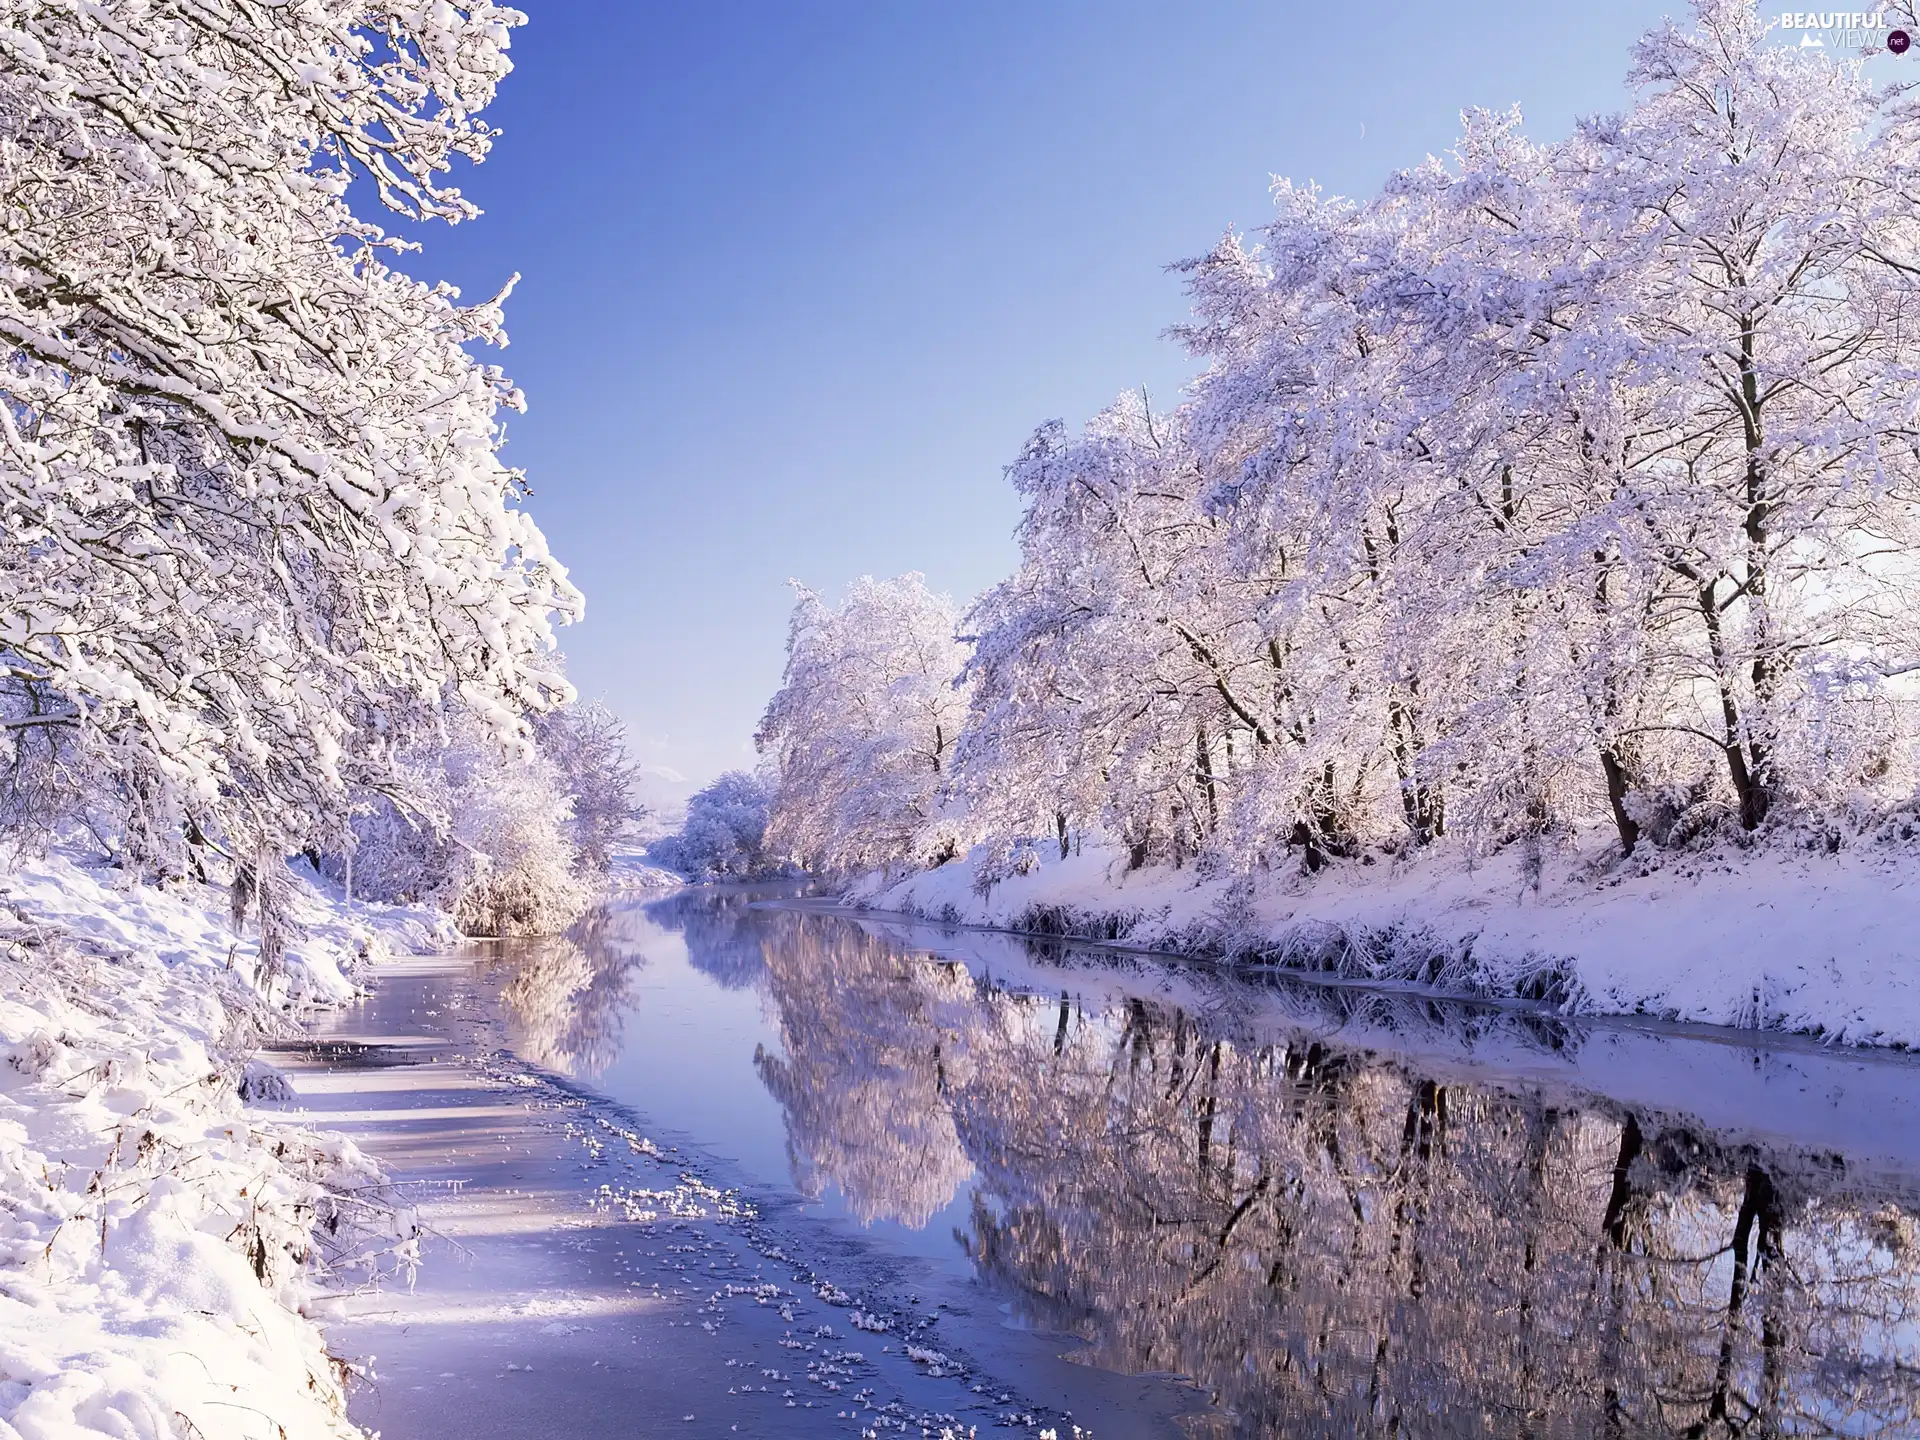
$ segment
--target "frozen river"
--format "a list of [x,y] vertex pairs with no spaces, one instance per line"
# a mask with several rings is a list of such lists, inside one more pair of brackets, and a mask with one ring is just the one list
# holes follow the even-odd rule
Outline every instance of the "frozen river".
[[[1920,1065],[1906,1057],[1491,1007],[860,917],[754,892],[696,891],[607,909],[567,940],[506,943],[395,979],[295,1086],[380,1151],[422,1190],[460,1178],[439,1228],[471,1231],[424,1271],[414,1299],[357,1308],[341,1332],[383,1354],[382,1381],[359,1415],[391,1439],[516,1432],[517,1404],[555,1433],[702,1434],[900,1434],[1288,1435],[1911,1434],[1919,1427]],[[492,1117],[422,1137],[437,1112],[398,1078],[389,1123],[355,1086],[434,1068]]]

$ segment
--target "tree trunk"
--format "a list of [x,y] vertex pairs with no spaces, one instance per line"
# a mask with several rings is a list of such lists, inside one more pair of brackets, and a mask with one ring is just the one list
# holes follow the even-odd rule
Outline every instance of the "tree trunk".
[[1207,805],[1207,832],[1210,836],[1218,827],[1218,805],[1215,779],[1206,729],[1203,724],[1196,730],[1196,773],[1201,782]]
[[1761,777],[1749,763],[1748,745],[1738,699],[1729,682],[1726,650],[1717,606],[1717,578],[1704,583],[1699,593],[1699,602],[1707,632],[1721,706],[1724,736],[1722,748],[1739,807],[1742,826],[1749,831],[1759,828],[1770,807],[1770,797]]
[[1746,574],[1743,589],[1751,618],[1753,656],[1749,673],[1758,714],[1749,718],[1746,738],[1748,769],[1762,799],[1751,829],[1763,819],[1767,808],[1770,748],[1762,732],[1770,717],[1778,679],[1777,641],[1770,611],[1771,486],[1765,454],[1765,435],[1755,353],[1753,317],[1743,316],[1740,363],[1741,393],[1746,449],[1745,480],[1747,506],[1742,527],[1747,539]]
[[1419,758],[1424,746],[1413,710],[1408,703],[1397,698],[1389,702],[1388,713],[1404,815],[1417,845],[1423,845],[1444,834],[1444,801],[1439,786],[1428,787],[1419,775]]
[[1607,793],[1622,848],[1623,858],[1632,856],[1640,834],[1640,827],[1627,811],[1625,801],[1631,787],[1627,770],[1616,747],[1603,747],[1600,751],[1600,762],[1605,778]]

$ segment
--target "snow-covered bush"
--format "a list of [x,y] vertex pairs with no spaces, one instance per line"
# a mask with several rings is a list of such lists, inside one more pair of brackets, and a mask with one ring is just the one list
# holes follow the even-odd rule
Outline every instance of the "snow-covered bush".
[[[501,746],[474,720],[455,711],[440,733],[426,737],[396,758],[404,779],[404,802],[391,795],[371,795],[355,818],[350,880],[355,895],[385,902],[429,903],[452,912],[464,933],[480,935],[553,934],[565,929],[591,899],[591,879],[569,834],[571,804],[562,772],[538,746],[516,751]],[[346,880],[348,861],[328,862]]]
[[697,883],[723,879],[751,879],[777,872],[781,868],[770,859],[764,843],[773,799],[770,787],[761,777],[742,771],[727,772],[689,798],[682,829],[649,845],[646,858]]
[[[466,793],[485,797],[474,820],[463,819],[458,827],[477,840],[462,843],[472,867],[451,908],[459,928],[468,936],[551,935],[564,931],[592,902],[594,891],[569,862],[574,854],[559,817],[547,802],[552,792],[523,770],[512,777],[525,783],[469,786]],[[496,772],[499,779],[513,772]]]
[[[352,824],[351,883],[355,895],[384,902],[427,902],[452,912],[463,931],[475,935],[545,935],[563,932],[590,902],[607,870],[609,849],[641,814],[623,725],[602,706],[569,706],[539,718],[530,746],[504,746],[476,720],[457,709],[392,757],[397,782],[384,791],[367,791]],[[327,858],[325,868],[342,882],[349,878],[348,856]]]

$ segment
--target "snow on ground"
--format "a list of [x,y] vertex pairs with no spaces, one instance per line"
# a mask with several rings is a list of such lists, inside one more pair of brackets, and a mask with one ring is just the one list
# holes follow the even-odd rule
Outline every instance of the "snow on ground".
[[1849,1043],[1920,1046],[1920,865],[1902,846],[1871,846],[1830,853],[1779,847],[1669,854],[1609,867],[1598,856],[1548,855],[1534,880],[1521,845],[1471,863],[1444,844],[1412,861],[1339,862],[1314,877],[1256,882],[1164,868],[1127,873],[1119,855],[1091,849],[983,887],[976,885],[977,856],[901,879],[869,875],[847,897],[866,907],[961,923],[1065,934],[1480,995],[1543,1000],[1576,1012],[1652,1015],[1679,1021],[1799,1031]]
[[687,884],[682,877],[660,866],[648,863],[643,848],[614,851],[610,856],[608,869],[603,884],[604,891],[611,897],[636,897],[648,895],[663,895]]
[[343,1410],[342,1372],[306,1313],[326,1280],[409,1262],[410,1219],[386,1201],[378,1169],[348,1141],[249,1110],[242,1092],[264,1099],[277,1089],[273,1070],[244,1058],[262,1034],[292,1031],[285,1007],[350,996],[352,971],[387,950],[415,949],[443,937],[434,913],[344,906],[312,889],[301,898],[305,933],[266,1002],[250,981],[255,947],[231,935],[223,891],[166,892],[116,883],[115,875],[56,855],[0,874],[0,1440],[54,1440],[66,1437],[304,1437],[358,1435]]

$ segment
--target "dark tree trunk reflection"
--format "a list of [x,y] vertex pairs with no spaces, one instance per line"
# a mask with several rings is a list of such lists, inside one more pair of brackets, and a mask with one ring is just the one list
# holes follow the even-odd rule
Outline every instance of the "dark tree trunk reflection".
[[[1117,1371],[1185,1373],[1218,1401],[1222,1433],[1250,1436],[1912,1435],[1920,1432],[1920,1251],[1910,1197],[1890,1181],[1875,1189],[1826,1157],[1703,1132],[1675,1115],[1461,1071],[1437,1075],[1381,1049],[1345,1049],[1323,1029],[1248,1031],[1242,1009],[1184,1010],[1157,992],[1100,999],[1097,985],[1030,994],[990,983],[836,916],[786,914],[757,931],[785,1056],[763,1060],[762,1076],[786,1109],[796,1172],[808,1184],[839,1183],[862,1214],[922,1223],[975,1175],[968,1248],[984,1281],[1009,1296],[1029,1324],[1079,1335],[1096,1361]],[[1544,1050],[1573,1043],[1552,1016],[1520,1019]],[[1457,1023],[1432,1006],[1431,1025]]]

